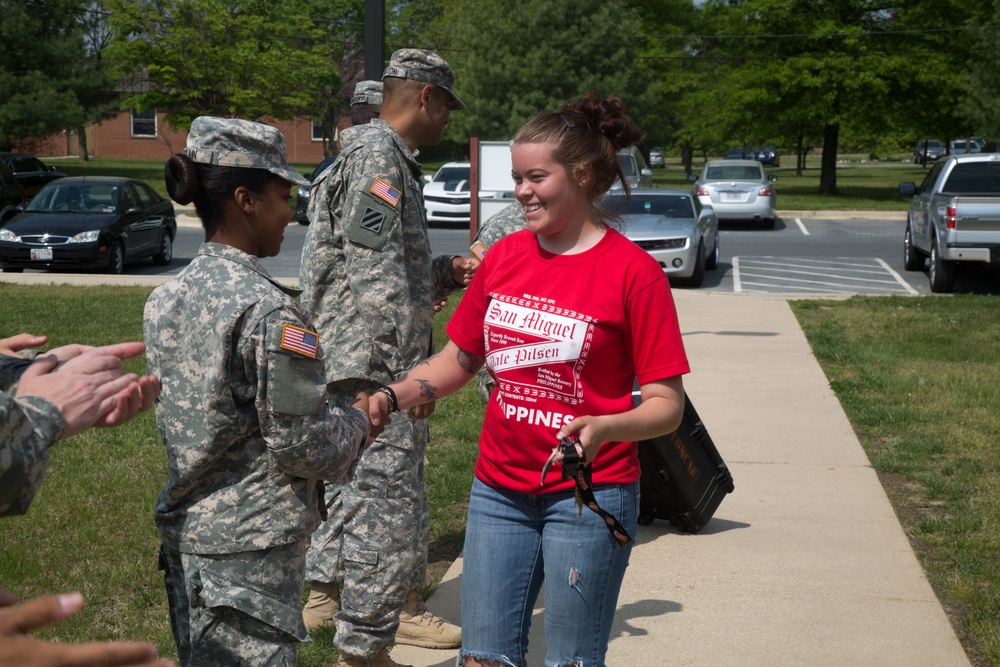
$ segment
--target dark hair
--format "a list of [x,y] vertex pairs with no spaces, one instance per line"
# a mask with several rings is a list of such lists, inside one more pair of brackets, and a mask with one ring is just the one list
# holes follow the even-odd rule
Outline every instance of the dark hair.
[[369,123],[372,119],[380,117],[381,105],[371,104],[356,104],[350,106],[349,113],[353,125],[363,125]]
[[600,199],[617,179],[621,180],[626,196],[630,195],[629,185],[617,158],[617,151],[638,143],[644,134],[625,114],[624,103],[617,97],[603,98],[595,94],[587,94],[576,101],[565,105],[557,111],[541,114],[531,119],[520,128],[513,139],[514,143],[551,143],[555,145],[553,157],[564,166],[573,178],[578,178],[589,165],[593,174],[593,181],[587,185],[593,207],[602,219],[618,219],[616,215],[601,203]]
[[194,162],[190,157],[182,154],[175,154],[169,158],[165,166],[165,179],[167,192],[172,200],[183,205],[194,203],[196,211],[208,236],[211,236],[223,221],[226,198],[241,186],[255,193],[263,193],[273,180],[284,180],[264,169],[212,165]]

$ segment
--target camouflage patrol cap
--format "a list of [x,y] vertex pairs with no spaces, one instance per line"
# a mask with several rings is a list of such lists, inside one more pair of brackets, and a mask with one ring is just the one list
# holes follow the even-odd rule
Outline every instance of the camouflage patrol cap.
[[362,104],[381,106],[383,102],[383,82],[367,80],[358,82],[354,88],[351,100],[351,106]]
[[455,80],[454,73],[448,64],[439,56],[433,52],[421,49],[405,48],[394,52],[382,76],[383,80],[387,77],[403,78],[431,84],[441,88],[448,92],[452,99],[451,109],[456,110],[464,109],[465,105],[455,94],[452,90]]
[[193,119],[188,135],[184,154],[191,158],[194,162],[222,166],[264,169],[294,184],[308,185],[309,181],[288,166],[283,135],[274,127],[246,120],[205,116]]

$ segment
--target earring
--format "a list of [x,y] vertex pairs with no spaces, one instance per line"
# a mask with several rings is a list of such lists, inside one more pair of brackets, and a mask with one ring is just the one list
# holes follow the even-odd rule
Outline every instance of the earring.
[[585,186],[586,184],[586,180],[582,180],[579,182],[580,186]]

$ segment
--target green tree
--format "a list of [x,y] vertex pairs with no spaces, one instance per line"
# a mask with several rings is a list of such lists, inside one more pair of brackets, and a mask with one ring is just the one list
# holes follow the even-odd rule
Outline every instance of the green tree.
[[463,0],[450,5],[443,20],[454,28],[447,58],[457,73],[456,92],[468,106],[467,110],[452,116],[450,133],[462,137],[476,136],[489,140],[509,139],[526,120],[540,112],[553,109],[587,92],[621,95],[631,114],[641,114],[648,101],[650,82],[637,76],[636,14],[623,3],[616,0],[550,0],[533,4],[529,11],[512,11],[510,4],[501,0]]
[[319,3],[305,0],[108,0],[117,37],[108,51],[118,73],[140,83],[122,102],[122,108],[166,109],[166,121],[175,128],[186,129],[199,114],[256,119],[265,116],[286,120],[300,114],[324,118],[334,90],[341,90],[340,59],[327,40],[336,27],[336,16],[327,15],[319,22],[314,13]]
[[91,29],[102,15],[96,3],[67,0],[28,1],[22,0],[0,0],[0,97],[0,149],[10,149],[12,145],[33,138],[42,138],[66,129],[76,129],[101,117],[107,110],[112,88],[101,57],[102,43]]

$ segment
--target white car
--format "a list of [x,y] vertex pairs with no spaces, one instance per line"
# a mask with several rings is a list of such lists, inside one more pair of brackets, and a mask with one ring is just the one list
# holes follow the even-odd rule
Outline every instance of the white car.
[[706,270],[715,270],[719,267],[720,249],[718,230],[718,220],[711,206],[703,206],[690,191],[662,189],[638,189],[632,191],[630,200],[622,192],[606,194],[603,203],[621,216],[625,226],[624,233],[626,237],[644,249],[657,261],[672,283],[698,287],[703,284]]
[[767,175],[762,164],[755,160],[735,160],[715,160],[707,162],[699,177],[692,174],[690,178],[695,181],[695,193],[703,205],[712,207],[720,220],[752,220],[763,224],[766,229],[774,229],[776,214],[776,196],[773,184],[776,177]]
[[441,166],[432,178],[428,177],[423,189],[424,204],[428,224],[461,224],[468,225],[470,221],[470,162],[450,162]]

